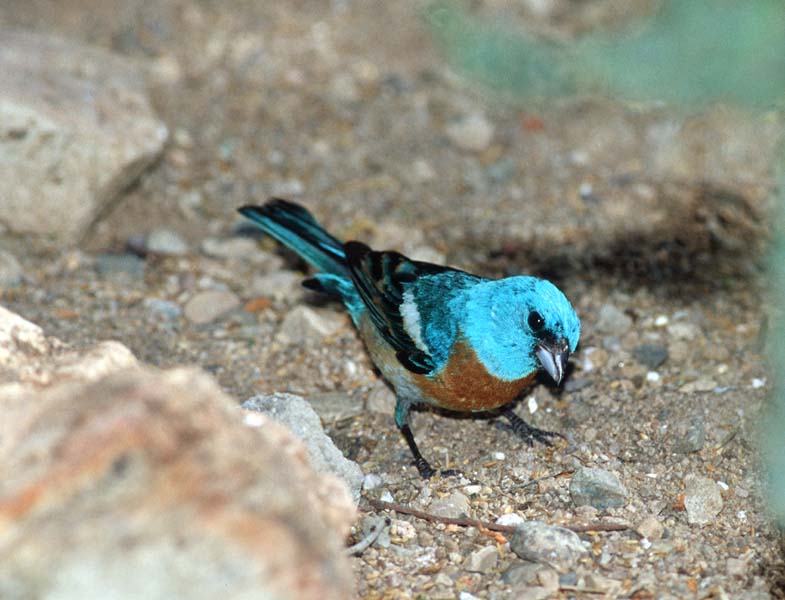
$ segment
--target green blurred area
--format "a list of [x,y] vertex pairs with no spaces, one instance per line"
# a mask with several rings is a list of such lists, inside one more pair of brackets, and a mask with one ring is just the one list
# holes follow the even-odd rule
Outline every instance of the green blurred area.
[[[727,103],[753,110],[785,107],[785,0],[670,0],[647,21],[633,24],[624,31],[592,33],[570,44],[555,43],[509,25],[475,18],[460,4],[445,2],[432,5],[425,15],[428,23],[450,62],[464,77],[525,101],[600,92],[625,101],[646,102],[663,101],[678,109],[698,110],[717,103]],[[774,390],[763,420],[761,446],[767,470],[770,510],[785,528],[785,149],[779,149],[778,181],[770,259],[769,277],[771,297],[779,310],[772,320],[769,346],[770,374]]]
[[780,104],[785,94],[785,3],[781,0],[675,0],[668,2],[649,21],[632,24],[626,31],[595,33],[584,37],[570,45],[555,43],[501,22],[476,19],[458,3],[443,2],[432,5],[426,12],[426,20],[451,62],[465,76],[502,92],[511,92],[523,98],[554,96],[601,90],[615,97],[633,101],[661,100],[696,107],[720,101],[756,108]]

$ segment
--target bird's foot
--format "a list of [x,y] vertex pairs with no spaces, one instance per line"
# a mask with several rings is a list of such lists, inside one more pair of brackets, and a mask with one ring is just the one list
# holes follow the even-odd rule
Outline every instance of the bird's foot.
[[554,446],[550,438],[557,437],[565,439],[562,434],[537,428],[528,424],[510,409],[504,412],[504,416],[508,419],[511,425],[513,432],[527,443],[531,448],[535,441],[539,442],[548,447]]
[[420,456],[414,460],[414,464],[422,478],[427,480],[434,476],[437,472],[441,476],[445,477],[452,476],[458,476],[462,475],[461,471],[456,469],[434,469],[427,460]]

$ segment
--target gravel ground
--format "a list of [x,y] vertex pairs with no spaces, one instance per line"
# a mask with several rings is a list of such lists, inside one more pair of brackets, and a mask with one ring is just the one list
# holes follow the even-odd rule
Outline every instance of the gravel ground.
[[[514,524],[518,518],[555,524],[626,523],[626,530],[580,533],[588,552],[545,566],[526,564],[505,537],[480,528],[437,523],[391,512],[391,525],[375,544],[354,560],[359,592],[365,598],[672,597],[762,598],[782,595],[782,556],[762,505],[755,442],[755,423],[768,390],[762,342],[766,324],[756,216],[766,185],[706,186],[703,171],[667,181],[645,176],[639,129],[651,117],[599,100],[532,109],[490,101],[451,74],[420,28],[417,3],[368,7],[356,2],[192,3],[178,2],[61,2],[56,15],[44,2],[8,2],[0,7],[0,22],[73,37],[134,57],[149,68],[153,99],[174,135],[161,163],[123,197],[78,249],[5,236],[1,244],[21,263],[22,283],[3,292],[3,303],[59,338],[78,345],[104,339],[121,340],[142,360],[157,366],[199,364],[240,402],[255,394],[290,391],[311,399],[337,445],[366,473],[365,494],[432,513]],[[389,395],[340,307],[301,290],[302,263],[240,227],[234,208],[273,194],[302,201],[338,235],[362,239],[492,276],[524,272],[546,275],[562,286],[582,318],[584,334],[565,387],[553,388],[543,381],[526,394],[516,410],[534,425],[565,434],[553,448],[529,447],[493,418],[464,418],[424,411],[414,416],[414,430],[426,455],[441,465],[459,468],[465,475],[421,482],[392,419]],[[541,23],[566,35],[618,20],[622,5],[610,2],[565,3]],[[360,538],[376,512],[363,500],[355,537]],[[710,236],[713,210],[725,216]]]

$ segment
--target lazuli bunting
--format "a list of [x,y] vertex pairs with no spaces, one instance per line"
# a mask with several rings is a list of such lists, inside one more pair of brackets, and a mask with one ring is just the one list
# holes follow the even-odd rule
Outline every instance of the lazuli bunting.
[[563,379],[569,355],[576,349],[580,334],[580,320],[565,295],[553,283],[533,277],[518,276],[492,280],[452,268],[413,260],[393,251],[374,251],[360,241],[341,242],[323,229],[305,208],[285,200],[271,199],[265,205],[240,207],[239,212],[321,271],[303,285],[341,298],[377,367],[396,392],[395,419],[414,457],[414,463],[422,477],[429,478],[436,472],[419,451],[409,424],[410,406],[423,403],[454,411],[475,412],[501,408],[515,432],[532,445],[535,440],[550,446],[549,438],[557,434],[532,427],[514,413],[511,404],[530,383],[540,367],[558,383]]

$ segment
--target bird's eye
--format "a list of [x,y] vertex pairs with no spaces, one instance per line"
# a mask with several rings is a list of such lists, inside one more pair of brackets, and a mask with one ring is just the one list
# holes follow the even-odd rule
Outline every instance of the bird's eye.
[[536,311],[532,311],[528,317],[528,324],[532,331],[536,332],[542,329],[544,325],[544,320],[540,314]]

